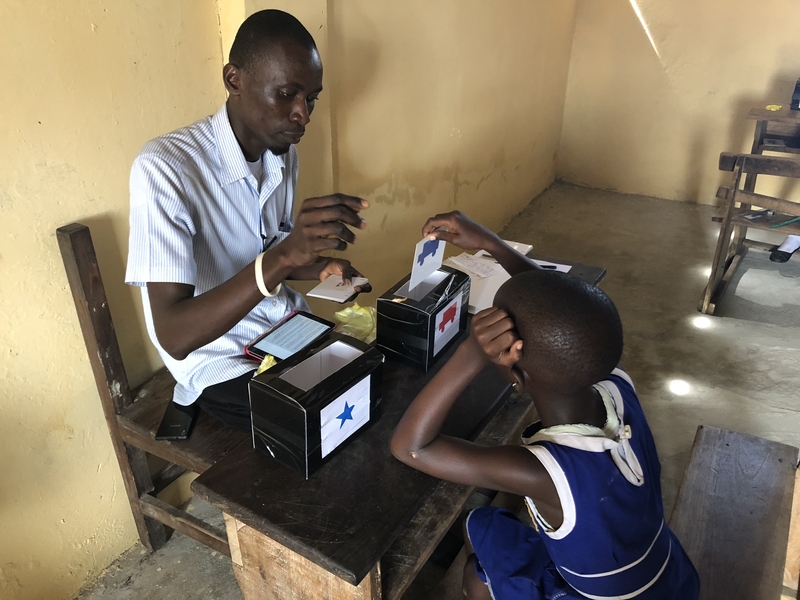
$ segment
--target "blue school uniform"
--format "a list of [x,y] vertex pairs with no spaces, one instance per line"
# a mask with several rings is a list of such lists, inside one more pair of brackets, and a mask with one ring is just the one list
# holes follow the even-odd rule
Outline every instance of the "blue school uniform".
[[677,538],[665,523],[660,484],[660,467],[653,438],[630,379],[618,368],[609,378],[595,386],[603,398],[609,414],[609,422],[604,430],[586,426],[560,426],[543,429],[539,423],[530,426],[523,435],[526,446],[545,466],[557,489],[564,516],[562,524],[554,530],[538,513],[531,500],[526,499],[536,527],[528,527],[507,511],[490,507],[477,509],[468,516],[467,531],[476,555],[476,569],[488,586],[495,600],[553,600],[580,599],[695,600],[699,592],[699,580],[695,570]]

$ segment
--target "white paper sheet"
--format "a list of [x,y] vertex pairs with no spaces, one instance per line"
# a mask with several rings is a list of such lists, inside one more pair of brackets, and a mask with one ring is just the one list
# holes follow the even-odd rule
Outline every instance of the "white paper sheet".
[[370,420],[370,386],[371,376],[368,375],[320,411],[321,458],[326,456]]
[[444,347],[457,333],[463,307],[461,302],[462,294],[460,292],[450,303],[437,313],[435,319],[434,346],[433,355],[436,356]]
[[430,240],[426,237],[416,244],[414,255],[414,259],[409,284],[409,290],[413,290],[416,286],[434,272],[441,267],[446,243],[441,240]]
[[474,255],[463,253],[461,255],[455,256],[448,259],[444,262],[468,274],[473,280],[483,278],[489,277],[505,271],[494,259],[478,258]]
[[337,275],[331,275],[306,294],[309,296],[333,301],[341,303],[345,302],[356,293],[354,288],[367,283],[369,279],[361,277],[354,277],[349,284],[345,284],[341,276]]

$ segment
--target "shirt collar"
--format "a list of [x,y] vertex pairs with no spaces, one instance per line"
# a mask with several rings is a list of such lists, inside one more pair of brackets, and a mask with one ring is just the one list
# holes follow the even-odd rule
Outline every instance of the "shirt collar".
[[[220,181],[223,186],[248,177],[250,173],[245,157],[231,127],[227,111],[227,104],[223,105],[212,118],[212,126],[219,153],[221,173]],[[275,155],[268,150],[262,154],[265,176],[269,177],[278,175],[281,168],[285,166],[283,158]]]

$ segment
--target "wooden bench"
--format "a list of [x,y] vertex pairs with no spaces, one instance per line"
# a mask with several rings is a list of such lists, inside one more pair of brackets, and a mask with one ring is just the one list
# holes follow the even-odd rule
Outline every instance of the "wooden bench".
[[778,600],[781,596],[798,456],[798,448],[755,437],[702,425],[697,432],[688,467],[670,521],[670,526],[677,535],[699,572],[701,583],[701,600]]
[[[105,291],[89,229],[81,224],[75,223],[57,229],[57,237],[100,399],[141,543],[153,552],[167,541],[165,525],[179,531],[220,552],[230,555],[226,533],[159,499],[156,495],[186,471],[202,473],[238,445],[249,440],[247,432],[228,427],[202,413],[198,417],[190,439],[183,441],[155,441],[154,434],[172,394],[175,382],[166,369],[162,369],[135,389],[130,388],[117,340]],[[147,461],[147,453],[157,456],[169,463],[157,473],[151,474]]]

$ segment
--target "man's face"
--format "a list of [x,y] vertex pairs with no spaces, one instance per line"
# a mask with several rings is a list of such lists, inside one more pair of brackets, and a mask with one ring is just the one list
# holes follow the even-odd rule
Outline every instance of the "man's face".
[[322,89],[322,65],[317,51],[304,48],[298,44],[287,40],[276,43],[267,55],[256,61],[245,71],[227,64],[224,71],[224,79],[230,95],[228,106],[229,116],[234,131],[247,159],[256,160],[266,148],[278,155],[288,151],[291,144],[297,144],[304,133],[317,98]]

